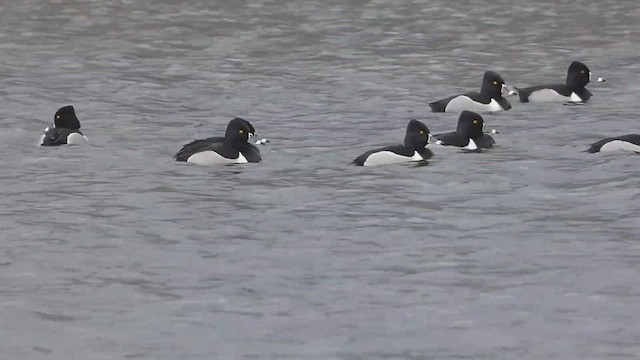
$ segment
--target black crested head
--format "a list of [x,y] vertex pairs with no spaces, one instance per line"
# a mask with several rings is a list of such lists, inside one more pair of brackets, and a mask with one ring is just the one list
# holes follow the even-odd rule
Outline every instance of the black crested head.
[[504,79],[497,73],[492,71],[486,71],[484,75],[481,89],[480,93],[488,96],[492,98],[498,98],[502,96],[502,90],[505,83]]
[[472,139],[476,138],[483,135],[484,120],[483,120],[482,116],[477,113],[470,111],[463,111],[459,117],[456,133]]
[[250,131],[250,133],[252,136],[255,135],[255,130],[254,128],[250,122],[244,119],[237,117],[232,120],[233,121],[240,121],[244,122]]
[[225,141],[229,142],[233,147],[241,148],[247,145],[248,143],[249,136],[253,134],[252,127],[246,120],[239,118],[233,118],[229,123],[226,130],[225,135]]
[[80,123],[75,113],[74,107],[70,105],[61,108],[55,113],[54,118],[54,127],[59,128],[80,129]]
[[586,86],[590,81],[591,73],[588,67],[584,64],[578,61],[573,61],[570,65],[567,71],[566,85],[572,88],[581,88]]
[[423,123],[417,120],[413,119],[408,123],[405,136],[404,143],[405,145],[414,149],[419,149],[424,148],[428,144],[430,136],[430,132],[427,126]]

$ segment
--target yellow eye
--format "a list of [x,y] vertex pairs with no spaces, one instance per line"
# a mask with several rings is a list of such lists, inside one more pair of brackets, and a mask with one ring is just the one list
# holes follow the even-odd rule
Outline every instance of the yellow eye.
[[494,80],[493,83],[494,85],[498,85],[498,81]]
[[57,114],[56,119],[60,119],[60,115],[58,115]]
[[244,133],[244,130],[243,129],[239,129],[239,133],[242,134]]
[[583,74],[586,72],[583,70],[581,70],[580,73]]
[[473,124],[478,124],[478,120],[473,120]]
[[424,135],[425,133],[425,131],[424,130],[420,130],[419,133],[420,135]]

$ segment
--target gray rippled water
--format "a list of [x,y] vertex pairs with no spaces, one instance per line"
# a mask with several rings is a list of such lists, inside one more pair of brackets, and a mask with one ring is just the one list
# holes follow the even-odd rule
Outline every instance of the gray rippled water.
[[[26,0],[0,3],[0,139],[2,143],[0,215],[0,354],[3,359],[633,359],[640,355],[639,184],[637,154],[584,154],[587,144],[608,136],[638,132],[640,9],[636,0],[604,1],[366,1],[168,1]],[[580,60],[609,82],[589,85],[594,96],[586,107],[514,103],[511,111],[485,117],[488,127],[498,129],[497,148],[477,155],[436,148],[429,166],[352,167],[347,164],[358,154],[385,143],[401,141],[407,120],[419,117],[436,133],[454,129],[457,115],[428,113],[427,102],[478,87],[484,70],[497,70],[510,84],[523,85],[562,80],[572,60]],[[172,155],[189,140],[220,134],[232,116],[246,117],[271,144],[262,148],[263,163],[229,167],[201,167],[173,162]],[[91,146],[42,148],[35,143],[58,107],[73,103]]]

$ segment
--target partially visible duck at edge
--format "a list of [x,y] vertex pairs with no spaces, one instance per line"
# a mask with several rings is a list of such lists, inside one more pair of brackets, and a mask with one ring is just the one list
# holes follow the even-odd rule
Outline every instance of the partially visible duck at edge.
[[606,138],[592,144],[592,145],[585,151],[589,153],[608,152],[620,150],[632,151],[636,153],[640,153],[640,134],[628,134],[626,135]]

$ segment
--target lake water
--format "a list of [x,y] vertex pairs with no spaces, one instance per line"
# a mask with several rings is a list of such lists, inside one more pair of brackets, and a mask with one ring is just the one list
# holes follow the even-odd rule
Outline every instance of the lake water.
[[[636,0],[600,1],[293,1],[45,1],[25,0],[0,3],[0,139],[2,143],[0,215],[0,352],[2,359],[594,359],[636,359],[640,353],[640,180],[637,154],[584,154],[589,144],[607,136],[638,132],[640,80],[640,7]],[[522,86],[563,80],[572,60],[581,60],[608,82],[588,85],[594,96],[586,106],[513,103],[513,110],[485,117],[487,128],[499,130],[496,149],[475,155],[434,147],[436,155],[428,166],[398,165],[364,169],[347,164],[360,153],[383,144],[401,142],[408,119],[421,118],[435,134],[455,129],[457,114],[430,114],[427,102],[480,87],[483,71],[497,70],[509,84]],[[221,134],[233,116],[246,117],[271,144],[262,147],[263,163],[242,166],[200,167],[173,161],[172,154],[190,140]],[[59,107],[73,103],[91,146],[43,148],[36,141]]]

